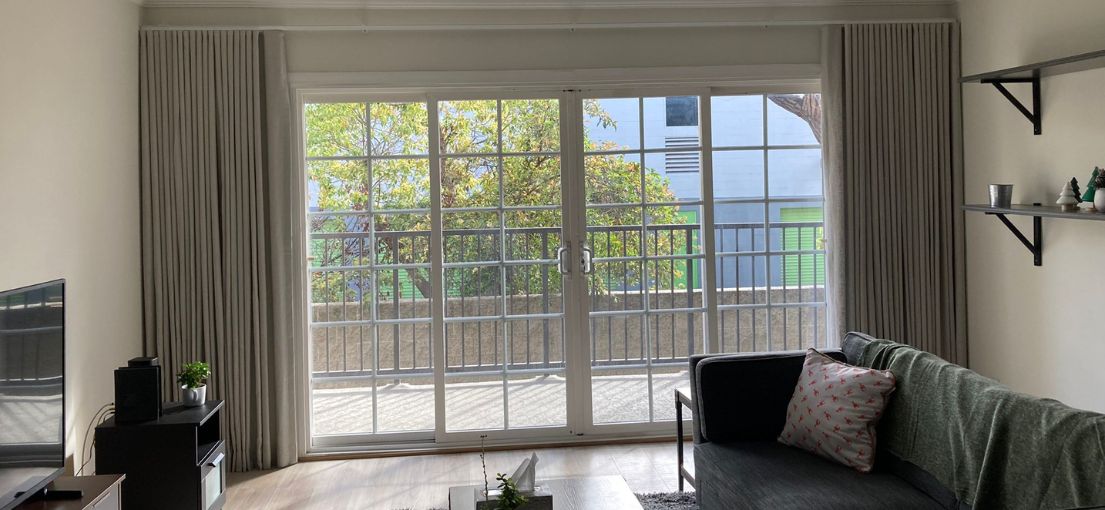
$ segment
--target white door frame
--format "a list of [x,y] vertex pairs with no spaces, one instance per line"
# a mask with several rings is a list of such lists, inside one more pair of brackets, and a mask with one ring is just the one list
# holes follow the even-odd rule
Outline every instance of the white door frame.
[[[559,98],[560,108],[563,239],[571,241],[570,258],[578,260],[578,249],[586,235],[586,203],[583,183],[582,98],[598,95],[629,97],[636,95],[694,95],[699,97],[702,161],[702,225],[712,225],[713,187],[709,108],[711,96],[725,94],[814,91],[818,89],[819,65],[771,65],[763,66],[726,66],[691,68],[609,69],[578,71],[338,73],[294,73],[290,76],[295,100],[295,159],[299,164],[301,192],[306,190],[305,143],[303,128],[303,105],[313,101],[426,101],[431,135],[437,131],[437,101],[466,99]],[[445,368],[443,363],[434,363],[435,407],[435,429],[432,434],[414,433],[312,437],[310,423],[311,399],[309,362],[302,365],[297,382],[300,455],[331,451],[409,448],[444,448],[479,444],[485,434],[489,445],[563,441],[574,437],[583,440],[671,433],[669,422],[594,425],[592,421],[589,334],[590,303],[587,282],[574,263],[571,272],[562,276],[567,419],[566,427],[481,431],[447,431],[445,427]],[[704,298],[706,347],[710,353],[718,350],[716,290],[712,284],[716,270],[711,256],[714,242],[712,229],[702,228]],[[440,160],[437,143],[430,143],[431,217],[431,269],[435,275],[442,271],[440,184]],[[435,360],[444,360],[444,290],[434,284],[431,331]],[[310,360],[309,317],[297,338],[301,360]],[[303,287],[302,304],[309,310],[309,277],[305,258],[300,264]],[[300,245],[307,246],[306,222],[301,220]]]

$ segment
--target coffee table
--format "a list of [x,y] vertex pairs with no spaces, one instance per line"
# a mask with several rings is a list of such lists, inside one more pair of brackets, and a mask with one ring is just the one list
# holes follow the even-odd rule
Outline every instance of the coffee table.
[[[538,480],[536,485],[545,488],[553,494],[554,510],[588,510],[617,509],[640,510],[642,507],[622,476],[598,476],[596,477],[566,478]],[[475,510],[475,494],[484,488],[481,484],[471,486],[455,487],[449,488],[449,510]]]

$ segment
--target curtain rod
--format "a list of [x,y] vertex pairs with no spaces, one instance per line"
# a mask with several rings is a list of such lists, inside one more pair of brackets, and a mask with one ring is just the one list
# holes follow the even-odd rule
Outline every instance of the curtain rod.
[[144,25],[139,30],[146,31],[225,30],[273,30],[293,32],[382,32],[405,31],[477,31],[500,30],[585,30],[610,29],[677,28],[742,27],[802,26],[816,26],[858,24],[924,24],[957,22],[952,18],[926,18],[922,19],[859,20],[804,20],[782,21],[713,21],[691,22],[644,22],[622,23],[581,23],[448,25],[440,24],[418,25],[243,25],[236,26],[224,25]]

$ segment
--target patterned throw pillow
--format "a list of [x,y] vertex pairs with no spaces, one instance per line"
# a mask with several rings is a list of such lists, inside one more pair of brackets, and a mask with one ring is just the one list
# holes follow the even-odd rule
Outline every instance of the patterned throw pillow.
[[804,449],[862,472],[870,472],[873,467],[876,442],[876,425],[895,387],[895,376],[890,372],[852,366],[837,361],[813,349],[808,349],[804,363],[803,370],[789,404],[786,423],[778,440],[784,444]]

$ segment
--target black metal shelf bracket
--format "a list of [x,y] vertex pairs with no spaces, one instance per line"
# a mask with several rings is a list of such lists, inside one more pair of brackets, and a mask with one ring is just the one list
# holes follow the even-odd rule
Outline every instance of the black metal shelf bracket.
[[[1031,77],[1003,78],[994,78],[981,80],[981,82],[991,84],[1033,124],[1034,132],[1035,135],[1042,135],[1041,84],[1038,72]],[[1032,85],[1032,109],[1030,110],[1004,86],[1010,83],[1028,83]]]
[[1023,233],[1002,213],[986,213],[996,216],[1022,243],[1033,255],[1035,266],[1042,266],[1042,216],[1033,216],[1033,240],[1029,241]]

